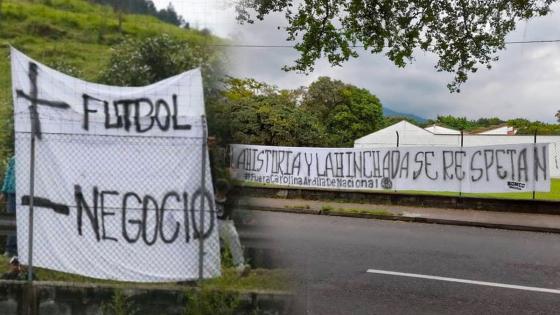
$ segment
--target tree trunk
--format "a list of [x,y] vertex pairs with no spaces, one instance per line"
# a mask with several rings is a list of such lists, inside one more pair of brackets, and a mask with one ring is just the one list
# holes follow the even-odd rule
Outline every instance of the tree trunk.
[[120,2],[115,2],[113,5],[113,9],[116,14],[117,14],[118,22],[118,29],[119,33],[122,33],[122,26],[123,18],[122,13],[122,8],[121,4],[118,3]]
[[122,33],[122,26],[123,18],[123,14],[121,9],[119,9],[118,14],[118,28],[120,33]]

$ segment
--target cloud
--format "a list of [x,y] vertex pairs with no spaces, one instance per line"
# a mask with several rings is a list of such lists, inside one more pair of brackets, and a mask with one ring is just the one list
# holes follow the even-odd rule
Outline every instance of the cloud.
[[[298,56],[296,50],[289,48],[230,48],[229,53],[230,65],[229,74],[238,77],[249,77],[285,88],[294,88],[311,83],[320,76],[329,76],[367,89],[378,96],[384,105],[399,111],[412,113],[429,118],[439,115],[448,114],[473,118],[495,116],[505,119],[519,117],[550,122],[555,120],[554,115],[560,108],[558,101],[560,89],[560,43],[541,43],[537,44],[511,44],[499,54],[500,59],[491,70],[481,69],[475,74],[471,74],[468,82],[462,86],[461,93],[450,93],[445,85],[452,81],[452,74],[436,72],[434,66],[437,60],[436,56],[422,52],[416,53],[414,61],[403,69],[396,67],[384,55],[372,55],[364,51],[359,51],[360,57],[346,63],[341,67],[332,67],[324,60],[319,61],[314,72],[309,75],[281,71],[281,67],[294,61]],[[281,14],[268,15],[263,22],[241,25],[234,23],[234,11],[229,7],[226,20],[221,21],[221,26],[228,25],[226,30],[220,31],[241,44],[266,45],[286,45],[286,34],[276,27],[286,24]],[[560,4],[552,7],[557,11],[545,17],[519,23],[518,29],[508,36],[508,41],[555,39],[560,38]]]
[[189,23],[191,27],[198,29],[208,29],[218,36],[225,37],[229,36],[231,31],[235,27],[234,10],[229,4],[230,0],[152,0],[157,9],[162,9],[167,7],[170,2],[178,13]]

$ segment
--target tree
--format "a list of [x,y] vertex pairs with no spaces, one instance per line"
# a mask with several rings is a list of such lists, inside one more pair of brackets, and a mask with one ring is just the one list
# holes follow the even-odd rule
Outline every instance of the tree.
[[320,77],[310,85],[305,94],[302,104],[302,108],[313,113],[322,121],[326,121],[331,111],[338,105],[347,101],[341,90],[346,88],[346,84],[339,80],[333,80],[328,77]]
[[352,85],[346,84],[338,80],[332,80],[327,77],[321,77],[310,85],[303,99],[302,108],[306,111],[314,115],[325,127],[326,132],[325,137],[326,145],[338,147],[352,147],[355,139],[359,138],[377,130],[382,126],[383,122],[382,106],[378,98],[367,90],[356,87]]
[[465,117],[456,117],[449,115],[439,115],[436,120],[429,120],[427,125],[435,124],[442,125],[442,126],[458,130],[466,130],[466,131],[479,127],[481,127],[474,121],[469,120]]
[[183,18],[183,17],[178,14],[170,2],[166,8],[158,11],[152,0],[89,0],[90,2],[112,6],[114,11],[117,12],[119,20],[119,24],[122,24],[122,12],[149,15],[154,16],[162,21],[173,24],[177,26],[184,26],[188,25]]
[[555,115],[555,116],[557,120],[557,122],[560,122],[560,109]]
[[170,1],[166,9],[162,9],[157,13],[157,17],[161,20],[165,22],[179,26],[185,25],[186,24],[184,19],[179,15],[177,13],[174,7]]
[[477,120],[476,121],[476,125],[480,127],[489,127],[499,125],[504,123],[505,121],[497,117],[491,117],[489,118],[480,118]]
[[522,118],[511,119],[506,121],[496,117],[486,118],[480,118],[476,120],[469,120],[465,117],[456,117],[449,115],[446,116],[438,116],[436,120],[429,120],[427,124],[438,124],[456,129],[462,129],[468,132],[479,132],[481,128],[486,128],[502,124],[506,124],[516,129],[518,135],[533,135],[537,131],[538,135],[560,135],[560,124],[550,124],[538,121],[529,121],[528,119]]
[[342,90],[343,95],[347,98],[347,102],[337,105],[330,114],[326,123],[327,131],[330,135],[331,140],[331,144],[338,146],[351,147],[356,139],[366,135],[375,131],[381,126],[383,117],[382,112],[382,107],[378,99],[367,90],[351,86]]
[[254,23],[251,10],[255,10],[257,19],[262,20],[271,12],[284,12],[288,24],[285,28],[288,34],[287,40],[296,42],[295,49],[299,51],[299,57],[292,66],[284,66],[284,70],[312,71],[317,60],[325,56],[332,65],[339,65],[353,57],[358,57],[357,45],[362,45],[365,51],[373,53],[384,53],[397,67],[403,67],[413,59],[414,52],[420,50],[434,53],[439,59],[435,66],[436,70],[454,73],[454,80],[447,85],[450,90],[460,92],[460,85],[467,80],[468,74],[476,72],[480,66],[491,68],[491,63],[498,60],[497,52],[505,48],[505,38],[508,33],[515,29],[516,23],[521,20],[549,14],[551,5],[556,0],[523,0],[515,1],[507,0],[485,1],[461,0],[326,0],[322,1],[312,0],[295,1],[291,0],[237,0],[237,17],[240,22]]
[[179,40],[164,34],[144,39],[137,39],[127,38],[113,48],[108,67],[102,71],[100,81],[105,84],[124,86],[140,86],[147,85],[194,68],[201,67],[206,90],[214,88],[221,72],[221,64],[218,57],[219,51],[215,49],[210,51],[207,46],[194,46],[185,41]]
[[231,78],[226,81],[226,88],[222,93],[223,97],[219,105],[215,107],[215,116],[211,120],[221,127],[218,134],[225,143],[239,143],[284,146],[320,146],[324,143],[321,138],[324,132],[320,123],[314,116],[300,109],[296,104],[297,93],[289,90],[280,90],[275,87],[249,79],[239,79]]

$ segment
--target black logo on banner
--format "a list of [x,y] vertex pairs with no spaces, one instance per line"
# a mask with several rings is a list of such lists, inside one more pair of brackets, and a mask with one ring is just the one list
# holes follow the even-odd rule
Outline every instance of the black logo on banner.
[[507,184],[510,189],[521,190],[524,188],[525,188],[526,184],[524,183],[509,181],[508,180]]
[[387,177],[383,177],[381,181],[381,187],[385,189],[392,189],[393,186],[392,183],[391,179]]

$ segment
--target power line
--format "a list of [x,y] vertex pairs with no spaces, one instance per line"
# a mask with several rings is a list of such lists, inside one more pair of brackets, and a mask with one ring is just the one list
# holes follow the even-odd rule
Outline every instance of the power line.
[[[209,46],[220,47],[224,47],[245,48],[295,48],[295,45],[277,45],[255,44],[212,44]],[[550,40],[539,40],[517,41],[508,41],[504,43],[508,45],[511,44],[527,44],[550,43],[560,43],[560,39],[552,39]],[[365,45],[352,45],[348,47],[355,48],[365,48]]]
[[[267,45],[247,44],[212,44],[208,46],[221,47],[227,47],[248,48],[295,48],[295,46],[293,45]],[[359,47],[357,46],[352,46],[355,47]]]
[[560,39],[553,39],[551,40],[538,40],[520,41],[514,41],[504,42],[507,44],[524,44],[543,43],[555,43],[560,42]]

